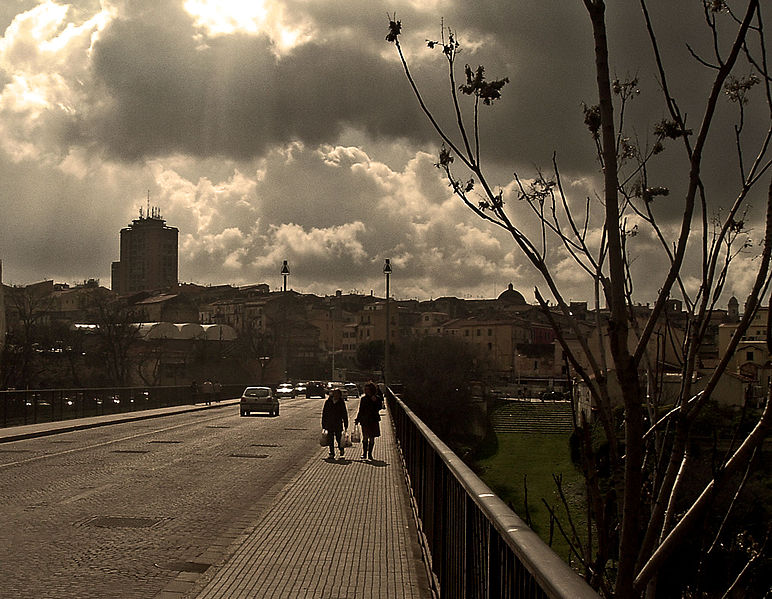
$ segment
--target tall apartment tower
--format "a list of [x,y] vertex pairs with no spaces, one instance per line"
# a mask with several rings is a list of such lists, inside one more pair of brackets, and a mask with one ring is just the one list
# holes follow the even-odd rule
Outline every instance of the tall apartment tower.
[[172,287],[178,285],[178,228],[166,226],[166,222],[161,216],[158,208],[148,206],[146,214],[140,209],[138,219],[134,219],[130,225],[120,230],[120,260],[112,263],[111,290],[121,294]]

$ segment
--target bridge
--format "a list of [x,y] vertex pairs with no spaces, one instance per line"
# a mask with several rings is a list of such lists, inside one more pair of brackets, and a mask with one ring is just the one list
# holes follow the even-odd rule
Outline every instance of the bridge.
[[[373,460],[362,460],[355,444],[343,459],[327,460],[327,449],[317,445],[322,399],[283,399],[280,417],[240,417],[235,400],[103,413],[65,420],[21,424],[0,429],[0,504],[6,524],[0,530],[1,595],[17,597],[145,597],[172,598],[293,597],[333,598],[532,597],[577,598],[598,596],[470,471],[397,397],[387,393],[388,400]],[[56,410],[53,401],[36,408]],[[347,406],[353,420],[356,401]]]

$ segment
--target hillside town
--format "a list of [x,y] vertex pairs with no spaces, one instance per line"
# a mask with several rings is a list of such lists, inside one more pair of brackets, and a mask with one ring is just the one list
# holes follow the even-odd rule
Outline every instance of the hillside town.
[[[550,319],[540,306],[530,305],[511,284],[496,299],[465,299],[445,297],[422,301],[390,299],[390,323],[387,328],[385,297],[337,291],[323,297],[291,290],[272,291],[267,283],[243,286],[180,283],[162,289],[117,293],[92,280],[73,286],[49,280],[23,286],[3,286],[4,307],[0,314],[0,342],[4,342],[3,387],[29,388],[59,386],[138,385],[181,385],[211,377],[226,383],[257,382],[274,385],[286,380],[342,380],[365,377],[383,366],[371,356],[382,354],[387,332],[393,349],[408,340],[428,336],[445,336],[463,340],[473,348],[492,388],[506,388],[512,396],[539,396],[550,390],[565,392],[572,388],[572,371],[549,319],[561,326],[566,317],[553,307]],[[748,396],[759,396],[770,375],[770,357],[766,349],[766,309],[761,310],[738,348],[717,397],[727,405],[741,405]],[[678,300],[671,300],[648,352],[649,383],[664,388],[678,383],[680,366],[676,358],[688,324],[688,316]],[[726,310],[715,310],[699,359],[701,372],[709,373],[731,337],[741,314],[738,301],[731,297]],[[601,354],[608,313],[589,309],[586,302],[572,302],[570,309],[589,343]],[[642,321],[649,316],[649,306],[638,306],[635,313]],[[581,387],[575,388],[576,398],[582,400]]]
[[[286,260],[276,271],[284,280],[280,288],[264,282],[251,285],[203,285],[178,281],[178,229],[167,225],[159,210],[149,205],[120,234],[120,260],[113,262],[110,290],[93,278],[74,285],[47,280],[27,285],[2,285],[0,296],[0,349],[3,353],[0,387],[23,389],[90,386],[185,385],[208,379],[226,383],[255,383],[276,385],[284,381],[319,380],[362,380],[383,375],[385,342],[394,351],[409,341],[429,336],[457,338],[469,345],[488,389],[519,398],[570,393],[586,416],[593,412],[590,398],[577,381],[576,368],[587,364],[570,364],[560,338],[570,350],[581,335],[596,356],[608,355],[608,311],[590,308],[585,301],[571,302],[569,315],[555,307],[532,305],[511,284],[492,300],[440,297],[428,300],[408,300],[337,290],[324,297],[287,288],[290,271]],[[719,402],[733,407],[762,396],[772,369],[766,345],[766,308],[761,308],[737,349],[716,393]],[[670,299],[640,367],[650,393],[664,399],[677,392],[681,374],[680,354],[688,332],[689,317],[680,300]],[[738,299],[731,297],[726,308],[714,310],[700,347],[697,371],[706,379],[729,342],[742,314]],[[643,325],[651,311],[647,304],[634,307],[636,320]],[[701,380],[693,381],[699,391]]]

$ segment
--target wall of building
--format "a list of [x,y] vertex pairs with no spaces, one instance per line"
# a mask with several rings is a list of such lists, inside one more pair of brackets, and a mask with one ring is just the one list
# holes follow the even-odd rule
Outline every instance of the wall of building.
[[2,352],[5,344],[6,332],[5,305],[4,288],[2,281],[2,262],[0,259],[0,352]]
[[178,228],[166,226],[165,221],[153,211],[153,216],[136,219],[120,232],[120,260],[112,265],[112,289],[121,294],[145,290],[163,289],[176,286],[178,282]]

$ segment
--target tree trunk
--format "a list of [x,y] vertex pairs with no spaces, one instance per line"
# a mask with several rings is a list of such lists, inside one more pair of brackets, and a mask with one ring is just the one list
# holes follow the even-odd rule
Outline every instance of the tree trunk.
[[584,0],[592,22],[595,47],[596,79],[599,97],[601,124],[601,146],[604,177],[605,223],[607,236],[610,279],[606,298],[610,309],[609,337],[611,352],[625,410],[625,455],[622,493],[618,497],[621,513],[621,531],[619,541],[619,559],[615,593],[619,597],[632,597],[640,525],[642,473],[641,466],[643,457],[642,442],[644,426],[641,408],[641,389],[637,366],[628,347],[630,318],[625,295],[625,268],[620,227],[616,143],[605,19],[605,5],[602,0]]

